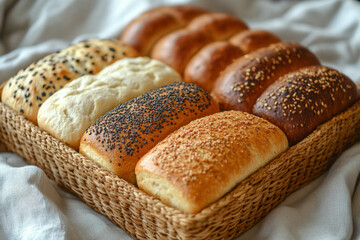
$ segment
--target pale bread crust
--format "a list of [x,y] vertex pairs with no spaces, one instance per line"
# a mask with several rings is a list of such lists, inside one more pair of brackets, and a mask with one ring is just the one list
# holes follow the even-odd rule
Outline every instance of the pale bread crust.
[[159,198],[165,203],[187,213],[197,213],[202,209],[220,198],[234,187],[241,181],[287,149],[288,143],[286,136],[280,129],[265,120],[250,114],[238,111],[227,111],[208,116],[194,121],[178,130],[159,143],[138,162],[135,170],[138,187],[149,194]]
[[1,97],[2,102],[18,112],[22,113],[30,121],[37,124],[37,116],[38,110],[45,100],[72,80],[87,74],[96,74],[104,68],[119,59],[126,57],[135,57],[139,55],[136,50],[118,40],[101,40],[95,39],[73,45],[57,53],[51,54],[41,59],[24,69],[19,71],[15,76],[9,79],[3,90]]
[[156,60],[145,57],[139,57],[137,58],[124,58],[103,69],[98,75],[87,75],[79,78],[66,85],[64,88],[58,91],[53,95],[40,107],[38,115],[38,121],[39,127],[45,130],[54,136],[77,150],[79,146],[81,137],[85,131],[95,120],[120,104],[151,90],[170,83],[178,81],[182,81],[181,76],[175,71],[166,65]]

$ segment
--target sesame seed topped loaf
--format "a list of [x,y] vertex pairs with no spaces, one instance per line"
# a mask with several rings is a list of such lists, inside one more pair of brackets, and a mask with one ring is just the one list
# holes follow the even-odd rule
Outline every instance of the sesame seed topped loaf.
[[72,80],[87,74],[96,74],[104,68],[119,59],[126,57],[134,57],[138,56],[137,51],[118,40],[101,40],[95,39],[73,45],[57,53],[51,54],[41,59],[24,69],[19,71],[16,75],[8,80],[3,90],[1,98],[2,102],[9,106],[18,112],[22,113],[27,119],[36,124],[38,110],[45,100]]
[[105,68],[98,75],[86,75],[76,79],[62,88],[49,98],[40,108],[38,114],[38,121],[39,127],[45,130],[62,141],[68,144],[76,150],[78,150],[80,140],[87,127],[89,127],[95,120],[120,104],[151,90],[170,83],[178,81],[182,81],[181,76],[175,71],[161,62],[145,57],[139,57],[135,58],[124,58],[117,61],[111,65]]
[[199,118],[218,112],[218,106],[208,93],[194,84],[176,82],[148,92],[120,105],[97,120],[86,130],[80,142],[80,153],[95,161],[107,169],[113,172],[130,183],[135,183],[135,175],[134,171],[137,161],[147,152],[170,133],[193,120]]
[[344,110],[355,102],[360,98],[359,91],[356,85],[345,75],[333,69],[322,66],[312,66],[303,68],[299,70],[288,74],[282,77],[263,92],[263,94],[258,98],[253,110],[254,114],[266,119],[276,125],[284,131],[288,138],[290,144],[293,145],[301,140],[309,134],[318,126]]
[[262,93],[265,89],[283,75],[287,73],[303,67],[314,65],[320,65],[318,58],[306,48],[296,43],[289,42],[285,43],[280,42],[273,44],[268,47],[259,49],[236,60],[224,70],[224,71],[216,81],[212,93],[213,97],[219,102],[221,110],[238,110],[251,112],[256,100]]
[[138,187],[151,195],[159,198],[165,203],[187,213],[197,213],[202,209],[220,198],[234,187],[241,181],[284,151],[289,147],[285,134],[277,127],[265,120],[245,112],[235,111],[227,111],[208,116],[194,121],[176,131],[158,144],[139,161],[135,169]]

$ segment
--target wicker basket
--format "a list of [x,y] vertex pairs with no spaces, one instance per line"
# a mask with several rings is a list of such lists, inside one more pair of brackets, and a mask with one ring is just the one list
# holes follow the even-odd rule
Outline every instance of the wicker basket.
[[223,198],[197,214],[185,214],[165,205],[158,200],[150,196],[91,161],[28,121],[21,115],[0,103],[0,139],[10,151],[15,152],[25,158],[28,163],[36,165],[43,169],[47,175],[63,188],[76,194],[88,205],[109,218],[132,236],[139,239],[228,239],[239,235],[258,222],[287,196],[292,192],[307,184],[326,170],[338,155],[357,140],[360,134],[360,101],[345,111],[319,127],[308,137],[256,172],[242,182]]

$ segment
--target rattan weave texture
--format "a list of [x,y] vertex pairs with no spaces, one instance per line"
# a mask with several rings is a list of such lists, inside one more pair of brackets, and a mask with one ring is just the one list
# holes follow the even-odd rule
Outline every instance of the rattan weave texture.
[[360,137],[360,101],[342,113],[317,128],[313,133],[246,179],[223,198],[197,214],[184,214],[175,209],[167,206],[99,166],[28,121],[21,115],[0,103],[0,139],[9,151],[15,152],[26,159],[27,163],[36,165],[43,169],[45,173],[59,185],[67,190],[76,194],[88,205],[105,216],[125,230],[132,236],[139,239],[229,239],[239,235],[250,228],[258,222],[287,196],[292,192],[312,181],[327,169],[336,157]]

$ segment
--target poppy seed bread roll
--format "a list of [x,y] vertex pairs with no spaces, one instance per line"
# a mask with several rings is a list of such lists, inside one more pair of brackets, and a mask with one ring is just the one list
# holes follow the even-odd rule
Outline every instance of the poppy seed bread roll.
[[182,81],[181,76],[174,70],[163,63],[147,57],[139,57],[135,58],[127,58],[121,59],[109,66],[105,68],[97,75],[86,75],[74,80],[58,91],[48,99],[40,108],[38,114],[38,121],[39,127],[45,130],[49,133],[77,150],[79,146],[80,140],[85,131],[95,120],[120,104],[151,90],[170,83],[178,81]]
[[36,124],[37,118],[38,110],[45,100],[66,84],[75,79],[83,75],[96,74],[107,66],[124,57],[135,57],[139,55],[136,50],[118,40],[100,40],[96,39],[79,43],[71,46],[57,53],[51,54],[41,59],[24,69],[19,71],[15,76],[9,79],[3,90],[1,97],[2,102],[17,111],[23,114],[27,119]]
[[281,76],[306,66],[320,65],[318,58],[306,48],[296,43],[289,42],[285,43],[274,43],[267,47],[256,50],[236,60],[224,70],[220,76],[216,81],[212,91],[212,95],[219,104],[221,110],[237,110],[251,112],[257,99],[267,87],[277,80]]
[[209,12],[204,9],[189,5],[178,5],[174,6],[163,6],[146,11],[130,22],[121,33],[120,40],[138,50],[141,55],[149,55],[154,44],[163,36],[171,32],[186,26],[191,20],[200,15]]
[[166,204],[174,207],[186,213],[197,213],[210,204],[216,201],[236,186],[241,181],[283,152],[289,147],[285,134],[276,126],[265,120],[245,112],[235,111],[227,111],[214,114],[194,121],[171,134],[152,149],[139,161],[136,167],[136,175],[138,187],[149,194],[159,198]]
[[359,91],[356,85],[349,78],[335,70],[324,66],[310,66],[285,75],[278,80],[267,89],[263,93],[258,99],[253,110],[254,114],[266,119],[274,124],[284,131],[288,138],[291,145],[295,144],[311,133],[317,126],[329,120],[337,114],[343,111],[359,99]]
[[95,161],[105,168],[129,182],[134,184],[136,180],[134,171],[136,164],[141,157],[169,134],[184,125],[195,119],[200,118],[218,112],[218,106],[208,93],[194,84],[176,82],[151,91],[137,97],[119,106],[107,113],[92,124],[85,132],[80,142],[80,153]]

